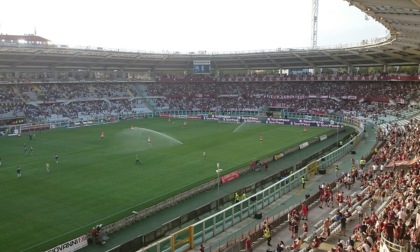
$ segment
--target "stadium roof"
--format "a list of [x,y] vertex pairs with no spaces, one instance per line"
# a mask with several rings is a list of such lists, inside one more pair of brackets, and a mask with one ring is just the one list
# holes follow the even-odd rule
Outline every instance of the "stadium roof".
[[374,38],[353,46],[341,46],[333,48],[309,48],[297,49],[281,48],[270,51],[261,51],[220,53],[192,52],[187,54],[174,52],[162,53],[155,53],[138,51],[134,52],[115,50],[105,50],[101,48],[71,48],[56,45],[44,46],[25,44],[18,44],[0,43],[0,68],[7,69],[57,69],[124,70],[130,71],[147,70],[165,71],[174,70],[192,70],[194,60],[211,60],[212,69],[226,70],[231,69],[280,69],[330,67],[343,67],[401,65],[420,65],[420,0],[347,0],[349,5],[353,5],[388,28],[390,35],[385,38]]
[[0,41],[3,42],[9,43],[13,43],[14,40],[16,42],[21,41],[30,44],[38,43],[42,44],[46,44],[50,41],[46,39],[41,37],[34,34],[18,35],[12,35],[4,34],[0,34]]

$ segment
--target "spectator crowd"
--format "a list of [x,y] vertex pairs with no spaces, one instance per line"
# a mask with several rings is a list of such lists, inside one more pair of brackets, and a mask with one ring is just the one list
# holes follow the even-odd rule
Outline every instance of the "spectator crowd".
[[[364,168],[358,162],[353,162],[351,171],[342,173],[337,180],[337,187],[334,191],[324,183],[319,186],[319,207],[331,207],[335,209],[335,214],[322,220],[319,228],[315,231],[313,236],[308,235],[308,230],[306,222],[300,223],[312,216],[304,204],[301,210],[294,209],[288,214],[289,229],[293,240],[289,245],[282,240],[277,244],[275,251],[279,252],[286,251],[295,251],[308,252],[317,250],[322,244],[330,239],[338,243],[330,242],[322,248],[332,252],[380,252],[381,239],[387,240],[387,246],[399,246],[408,252],[415,252],[420,251],[420,160],[416,157],[420,157],[419,141],[420,137],[420,120],[413,119],[404,125],[398,124],[388,125],[388,131],[379,131],[378,138],[379,142],[383,142],[382,147],[375,149],[371,161]],[[351,178],[350,182],[354,187],[356,183],[363,189],[360,193],[350,195],[345,193],[347,187],[344,182],[347,177]],[[382,165],[383,169],[376,169]],[[338,234],[332,238],[333,233]],[[300,216],[305,212],[305,217]],[[408,163],[402,161],[413,161]]]
[[185,82],[113,83],[82,83],[6,84],[0,85],[0,116],[9,118],[22,116],[27,118],[40,119],[47,119],[51,117],[66,117],[72,119],[88,115],[92,116],[104,114],[110,114],[133,113],[135,107],[141,106],[147,107],[152,111],[177,111],[181,110],[210,112],[247,111],[266,111],[270,108],[277,109],[286,109],[290,112],[298,112],[307,113],[314,112],[325,115],[374,117],[378,115],[410,109],[409,103],[419,104],[419,82],[348,81],[336,82],[329,81],[315,82],[310,81],[276,82],[221,82],[206,80],[197,83]]

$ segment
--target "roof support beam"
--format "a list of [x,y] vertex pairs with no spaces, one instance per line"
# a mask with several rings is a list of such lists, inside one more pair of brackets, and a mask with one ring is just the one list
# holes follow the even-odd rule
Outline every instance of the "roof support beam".
[[[361,4],[365,5],[366,6],[378,5],[381,6],[392,6],[395,8],[416,8],[415,4],[408,1],[404,1],[386,0],[363,0]],[[347,0],[352,4],[353,2],[357,3],[360,3],[360,1],[356,0]]]
[[350,63],[335,56],[324,51],[322,51],[323,54],[329,57],[330,57],[338,62],[339,62],[344,65],[351,65]]
[[[358,56],[368,60],[371,61],[375,62],[379,64],[383,65],[387,64],[382,60],[380,60],[371,56],[366,54],[367,53],[360,53],[356,51],[352,50],[348,50],[353,54],[358,55]],[[356,65],[355,63],[354,65]]]
[[237,57],[237,59],[241,62],[245,69],[249,69],[249,65],[245,63],[241,57]]
[[293,52],[292,54],[299,59],[304,62],[309,66],[313,67],[313,68],[317,67],[312,63],[308,61],[308,60]]
[[279,70],[280,69],[283,67],[275,61],[274,61],[270,55],[266,54],[266,56],[270,61],[271,62],[276,66],[277,66]]
[[[419,61],[414,58],[409,56],[403,56],[394,52],[390,51],[384,51],[379,48],[372,48],[372,50],[382,53],[389,56],[393,58],[397,58],[405,61],[409,60],[413,62],[417,62]],[[399,50],[402,51],[404,50]]]

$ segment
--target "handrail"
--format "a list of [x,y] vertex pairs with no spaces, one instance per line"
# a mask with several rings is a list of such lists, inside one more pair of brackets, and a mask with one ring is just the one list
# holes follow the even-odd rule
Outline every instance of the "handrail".
[[383,232],[381,233],[380,248],[381,248],[380,251],[383,251],[383,247],[385,247],[391,252],[404,252],[408,250],[403,246],[397,244],[390,241],[385,237],[385,233]]

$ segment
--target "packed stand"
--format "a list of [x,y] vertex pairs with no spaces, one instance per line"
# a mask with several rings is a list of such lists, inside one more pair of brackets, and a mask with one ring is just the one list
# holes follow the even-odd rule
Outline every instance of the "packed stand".
[[[399,246],[406,252],[416,252],[420,250],[420,205],[420,162],[417,158],[419,154],[420,122],[414,119],[404,126],[397,124],[388,127],[389,133],[379,132],[377,140],[384,141],[383,147],[375,149],[372,161],[368,165],[363,155],[360,160],[352,160],[352,169],[348,172],[340,172],[336,168],[337,186],[334,191],[324,183],[319,186],[319,198],[317,208],[334,208],[334,214],[318,222],[315,226],[316,230],[312,235],[308,234],[308,229],[305,220],[311,217],[310,211],[304,203],[300,209],[293,209],[288,215],[289,230],[292,240],[290,244],[281,241],[274,250],[269,248],[269,251],[284,252],[289,251],[312,252],[320,249],[332,252],[380,252],[381,239],[385,239],[389,242],[388,246]],[[350,195],[345,192],[355,186],[360,186],[361,192]],[[415,162],[403,163],[397,161],[404,161],[415,160]]]
[[138,96],[133,84],[80,84],[76,83],[68,84],[57,84],[47,83],[45,84],[5,85],[0,85],[0,97],[3,98],[0,108],[0,115],[3,117],[25,117],[29,119],[42,120],[60,120],[123,114],[132,113],[133,109],[139,106],[139,100],[129,99]]
[[160,97],[156,104],[158,108],[167,107],[171,110],[208,110],[225,111],[230,110],[257,111],[261,108],[273,107],[286,108],[290,111],[301,112],[312,110],[318,111],[324,114],[332,114],[342,116],[350,115],[367,117],[383,113],[388,110],[400,110],[407,109],[408,100],[419,101],[418,95],[412,90],[418,90],[418,82],[399,83],[391,82],[312,82],[307,81],[303,82],[286,82],[264,83],[241,82],[237,83],[199,82],[193,83],[187,82],[151,83],[147,85],[147,95],[153,97]]
[[[415,252],[420,250],[420,229],[418,217],[420,213],[420,161],[416,159],[419,153],[418,143],[420,138],[420,125],[418,121],[413,120],[403,127],[396,125],[390,128],[388,135],[378,134],[379,140],[385,140],[383,147],[375,150],[371,164],[367,167],[360,167],[362,163],[353,163],[354,168],[338,180],[345,188],[350,187],[358,179],[365,192],[356,196],[356,202],[366,201],[365,208],[360,205],[355,208],[355,212],[357,219],[357,224],[351,228],[351,234],[344,239],[340,238],[336,245],[330,248],[330,252],[340,252],[344,251],[355,252],[379,252],[381,236],[390,242],[403,247],[408,251]],[[338,222],[342,223],[343,217],[349,219],[353,213],[340,211],[340,203],[345,204],[350,208],[352,199],[340,199],[340,191],[337,196],[338,207],[337,213],[333,218],[324,220],[322,232],[318,234],[306,249],[308,251],[315,249],[330,237],[331,233],[330,227],[331,223]],[[403,156],[416,160],[410,166],[404,165],[396,166],[395,160],[404,160]],[[344,225],[340,227],[340,235],[343,236],[348,228]],[[329,198],[328,193],[320,203],[320,208],[325,200]]]
[[[201,111],[266,111],[269,107],[276,108],[286,108],[291,112],[311,113],[315,111],[319,114],[345,116],[362,116],[369,117],[384,113],[388,110],[408,109],[407,101],[419,101],[418,94],[412,91],[418,89],[418,82],[406,82],[402,83],[392,82],[333,82],[329,81],[321,82],[304,81],[300,82],[238,82],[230,83],[210,81],[203,77],[202,81],[194,83],[184,82],[163,83],[159,82],[141,84],[119,83],[112,84],[108,83],[88,83],[82,84],[78,83],[56,84],[58,83],[0,85],[0,97],[2,101],[3,116],[10,113],[19,114],[24,114],[28,117],[47,117],[52,114],[60,113],[63,118],[71,113],[72,118],[85,109],[89,111],[96,108],[117,113],[117,108],[107,108],[108,105],[91,105],[87,108],[80,104],[76,105],[71,103],[83,103],[103,100],[111,103],[115,100],[129,100],[135,97],[145,99],[157,111],[178,110]],[[5,107],[4,103],[24,103],[23,107],[15,106],[12,113],[9,107]],[[123,102],[127,106],[123,111],[130,111],[133,107],[133,103]],[[389,103],[388,99],[396,99],[400,97],[399,102]],[[65,104],[71,104],[67,109]]]

